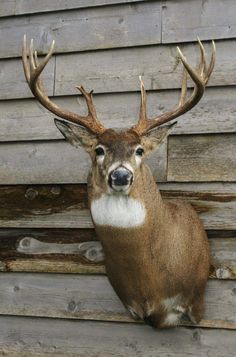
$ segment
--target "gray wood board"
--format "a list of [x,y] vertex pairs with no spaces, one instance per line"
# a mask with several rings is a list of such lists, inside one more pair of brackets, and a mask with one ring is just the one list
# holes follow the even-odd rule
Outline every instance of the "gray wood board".
[[212,255],[218,266],[219,265],[226,266],[228,263],[236,268],[236,238],[212,238],[210,239],[209,239],[211,250]]
[[[124,92],[131,91],[139,91],[139,83],[138,76],[142,75],[147,90],[180,88],[182,67],[178,59],[175,45],[159,45],[157,46],[150,46],[83,52],[79,53],[56,55],[56,63],[55,88],[54,95],[64,95],[79,94],[75,87],[82,83],[88,89],[94,88],[95,93]],[[26,98],[32,96],[26,85],[22,68],[21,59],[14,59],[8,60],[4,59],[0,61],[0,99],[7,99]],[[236,85],[236,57],[231,55],[236,51],[236,41],[219,41],[217,44],[217,59],[215,69],[208,85],[213,86]],[[196,45],[188,44],[181,47],[188,60],[193,66],[197,63],[199,56],[199,50]],[[52,64],[46,72],[53,81],[54,67]],[[206,46],[207,52],[211,50]]]
[[[0,159],[1,165],[0,180],[0,184],[26,184],[49,183],[79,183],[87,181],[88,172],[91,166],[89,155],[85,152],[83,148],[78,149],[73,147],[68,143],[63,140],[58,141],[44,142],[15,143],[13,144],[4,143],[0,144]],[[166,181],[167,151],[167,143],[165,142],[158,151],[148,161],[151,165],[156,179],[160,181]]]
[[[166,89],[179,88],[181,83],[182,66],[178,58],[175,45],[159,45],[157,46],[151,46],[131,48],[117,49],[102,51],[73,54],[58,55],[56,58],[56,72],[55,95],[65,95],[78,93],[75,89],[76,85],[83,84],[87,89],[94,88],[95,93],[133,91],[139,90],[138,76],[142,74],[146,89]],[[208,86],[217,86],[232,85],[236,84],[236,56],[232,56],[232,53],[236,53],[236,41],[220,41],[216,43],[217,51],[217,59],[215,67]],[[197,45],[187,44],[180,47],[188,60],[193,66],[198,63],[199,55],[199,49]],[[207,53],[210,53],[210,47],[206,46]]]
[[35,38],[35,46],[38,50],[40,54],[47,53],[53,38],[56,42],[55,52],[71,52],[133,46],[147,45],[160,43],[161,39],[161,17],[160,2],[142,2],[134,6],[130,4],[75,10],[45,14],[34,16],[24,16],[4,19],[0,19],[0,58],[17,57],[21,56],[21,45],[24,34],[27,34],[28,39]]
[[[42,274],[4,273],[0,273],[1,288],[0,291],[0,311],[1,315],[14,315],[67,318],[112,321],[133,321],[128,314],[105,276],[92,275],[88,276],[84,275]],[[208,282],[205,299],[205,309],[204,320],[213,321],[223,321],[236,327],[236,285],[235,281],[222,281],[212,280]]]
[[[100,242],[98,242],[94,229],[2,229],[0,231],[0,271],[31,272],[46,272],[75,273],[86,274],[90,273],[105,274],[104,259],[104,254]],[[210,277],[216,277],[220,279],[236,279],[236,238],[220,237],[209,239],[214,263],[214,270],[211,271]]]
[[234,357],[236,346],[235,331],[194,328],[180,328],[156,331],[147,326],[122,323],[117,324],[101,322],[45,319],[2,316],[0,318],[0,327],[1,331],[0,340],[0,346],[3,356],[10,357],[105,357],[129,357],[140,356],[157,357],[157,355],[163,357],[204,357],[207,355],[217,357]]
[[[186,181],[190,182],[215,181],[236,181],[236,162],[235,153],[236,145],[235,134],[208,134],[200,135],[170,136],[168,146],[168,169],[167,166],[167,146],[166,141],[161,147],[148,161],[152,169],[154,176],[157,181]],[[85,152],[83,148],[76,149],[66,142],[62,140],[57,141],[43,142],[0,143],[0,159],[1,163],[0,184],[13,184],[80,183],[86,182],[88,171],[91,166],[89,156]]]
[[[0,60],[0,100],[5,99],[27,97],[33,97],[24,76],[22,61],[18,59],[11,59],[9,60]],[[55,63],[55,57],[53,57],[45,69],[42,76],[48,96],[53,95],[54,77]]]
[[51,1],[45,0],[10,0],[1,0],[0,7],[0,17],[20,15],[29,14],[40,13],[44,13],[63,10],[75,9],[91,7],[99,6],[103,6],[115,4],[130,3],[145,1],[147,0],[49,0]]
[[[89,212],[87,209],[87,198],[85,185],[63,185],[55,187],[51,185],[46,186],[42,185],[32,186],[1,186],[0,194],[1,200],[4,204],[1,209],[0,222],[0,227],[37,228],[91,228],[93,227]],[[159,184],[163,196],[170,199],[180,198],[188,201],[195,207],[201,218],[204,224],[206,229],[216,229],[225,230],[236,229],[236,224],[235,220],[236,210],[235,184],[192,184],[167,184]]]
[[[15,141],[44,140],[53,140],[62,138],[61,134],[54,124],[54,115],[50,113],[35,100],[31,99],[0,101],[0,142]],[[178,124],[173,128],[172,134],[178,134],[223,133],[236,131],[236,114],[235,87],[213,88],[209,87],[200,103],[183,117],[178,119]],[[129,127],[137,121],[140,101],[140,93],[120,93],[95,95],[94,98],[97,110],[98,116],[106,127],[121,128]],[[178,100],[179,90],[172,90],[170,91],[154,91],[148,93],[148,111],[150,118],[168,110],[175,106]],[[73,96],[69,97],[55,97],[54,100],[60,106],[81,114],[87,114],[86,106],[81,96]]]
[[218,134],[214,135],[185,136],[173,136],[169,138],[168,151],[168,170],[167,181],[236,181],[236,161],[235,157],[236,147],[236,134],[228,134],[222,135]]
[[[235,4],[234,0],[212,0],[205,2],[190,0],[178,0],[169,2],[163,1],[157,1],[153,4],[149,2],[151,6],[162,6],[162,18],[158,22],[162,28],[162,42],[169,42],[195,41],[198,35],[202,40],[217,39],[226,39],[235,37],[236,32],[235,11]],[[15,15],[11,18],[11,23],[18,21],[19,17],[15,16],[16,15],[35,14],[36,18],[38,13],[44,13],[44,17],[48,16],[45,13],[57,11],[54,16],[59,16],[63,17],[66,10],[73,9],[75,13],[77,9],[88,8],[98,6],[122,4],[127,8],[127,2],[134,10],[139,7],[133,2],[139,2],[144,0],[91,0],[87,1],[83,0],[78,1],[74,0],[68,1],[63,0],[39,1],[34,0],[29,2],[28,0],[1,0],[0,9],[0,17]],[[143,34],[139,27],[137,33],[141,38]],[[94,9],[99,14],[99,7]],[[46,28],[44,34],[50,29]],[[157,32],[155,28],[153,35]],[[141,24],[145,25],[144,20]],[[152,10],[150,6],[150,15]],[[33,22],[34,18],[30,17]]]
[[173,1],[164,1],[162,13],[162,42],[166,43],[171,42],[194,41],[198,36],[201,40],[234,38],[236,35],[236,19],[235,15],[236,11],[236,2],[233,0],[210,0],[206,1],[186,0],[175,0]]

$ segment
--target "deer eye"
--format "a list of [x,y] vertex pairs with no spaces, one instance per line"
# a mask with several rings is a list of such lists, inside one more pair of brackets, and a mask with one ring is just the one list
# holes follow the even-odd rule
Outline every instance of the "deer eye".
[[96,156],[103,156],[105,153],[104,149],[100,146],[95,149]]
[[142,156],[144,152],[143,148],[139,147],[138,149],[137,147],[135,154],[139,156]]

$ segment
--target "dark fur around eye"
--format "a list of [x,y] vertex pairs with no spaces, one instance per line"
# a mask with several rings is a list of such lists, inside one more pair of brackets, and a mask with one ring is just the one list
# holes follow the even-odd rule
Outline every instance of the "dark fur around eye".
[[101,147],[97,147],[95,150],[97,156],[100,156],[105,154],[104,149]]
[[138,148],[135,153],[137,155],[142,156],[144,152],[143,148]]

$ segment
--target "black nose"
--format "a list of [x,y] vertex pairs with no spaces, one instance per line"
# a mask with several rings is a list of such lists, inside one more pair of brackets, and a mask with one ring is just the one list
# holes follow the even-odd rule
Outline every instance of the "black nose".
[[124,186],[132,183],[132,179],[133,175],[131,171],[123,167],[119,167],[110,173],[109,178],[109,183],[112,188],[113,185],[118,186]]

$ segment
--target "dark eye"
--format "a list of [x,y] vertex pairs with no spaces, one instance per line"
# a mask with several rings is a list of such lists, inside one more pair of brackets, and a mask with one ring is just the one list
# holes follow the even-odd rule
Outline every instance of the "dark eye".
[[103,154],[105,153],[103,148],[101,147],[97,147],[95,150],[97,156],[105,155]]
[[137,147],[135,154],[136,152],[136,155],[142,156],[144,152],[143,148],[139,147],[138,149]]

